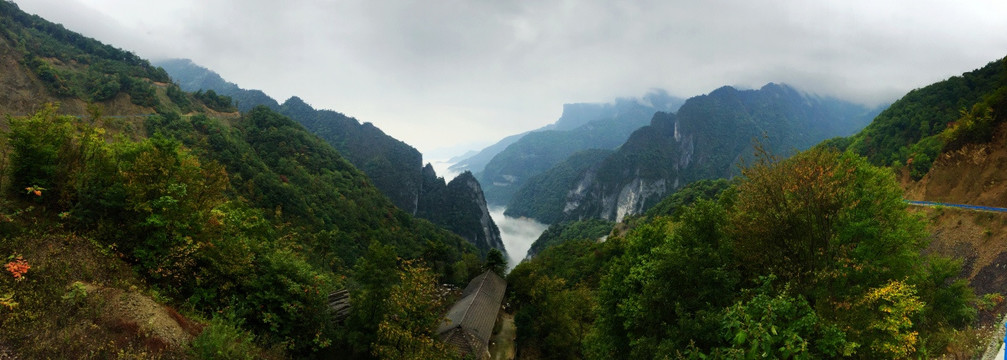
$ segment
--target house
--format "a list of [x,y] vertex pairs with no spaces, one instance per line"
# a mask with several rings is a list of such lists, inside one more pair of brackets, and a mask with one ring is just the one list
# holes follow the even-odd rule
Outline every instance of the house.
[[505,280],[492,271],[487,271],[472,280],[464,290],[461,299],[452,305],[443,322],[436,332],[444,342],[456,348],[462,356],[471,355],[477,359],[489,359],[488,346],[507,285]]

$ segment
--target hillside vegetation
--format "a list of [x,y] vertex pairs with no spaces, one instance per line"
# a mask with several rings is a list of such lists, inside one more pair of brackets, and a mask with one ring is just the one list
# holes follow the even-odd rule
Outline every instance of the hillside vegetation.
[[1007,135],[1004,60],[998,60],[979,70],[910,92],[861,132],[850,137],[831,139],[785,160],[762,154],[732,181],[697,181],[664,198],[643,216],[628,216],[603,243],[587,237],[546,247],[538,256],[517,266],[508,277],[512,284],[520,351],[532,358],[686,357],[691,358],[976,358],[997,335],[1007,280],[1001,271],[1007,255],[1001,243],[1006,222],[1002,215],[939,207],[907,209],[901,198],[998,206],[1004,206],[1003,169]]
[[941,152],[958,149],[965,143],[990,141],[995,124],[1007,118],[1007,60],[1001,59],[990,63],[979,69],[911,91],[884,111],[866,128],[852,137],[830,141],[828,145],[843,149],[847,148],[866,157],[875,165],[907,168],[913,179],[919,179],[926,174],[933,162]]
[[[481,186],[454,186],[444,190],[437,189],[437,175],[423,168],[421,153],[407,144],[388,135],[371,123],[361,123],[356,119],[335,111],[316,109],[295,96],[280,104],[260,91],[244,89],[221,78],[218,74],[184,59],[174,59],[160,62],[172,76],[179,80],[184,90],[218,94],[238,102],[238,108],[247,111],[257,106],[265,106],[292,119],[328,143],[358,169],[364,172],[373,184],[398,207],[408,213],[431,221],[458,234],[476,246],[483,255],[491,249],[504,250],[499,231],[488,212]],[[448,204],[458,205],[451,209]]]
[[[482,267],[474,247],[460,237],[399,210],[371,184],[370,180],[324,141],[304,129],[300,124],[266,107],[257,107],[244,114],[220,112],[234,110],[231,98],[211,92],[185,93],[170,83],[163,71],[129,53],[106,46],[20,11],[13,3],[1,2],[4,44],[17,44],[18,52],[5,52],[1,62],[14,68],[25,88],[45,93],[29,105],[9,101],[0,105],[9,114],[0,125],[0,257],[5,261],[0,280],[0,348],[23,358],[301,358],[321,357],[372,358],[406,342],[416,351],[444,350],[431,336],[441,311],[437,283],[463,284]],[[328,293],[341,289],[350,290],[353,309],[344,320],[334,321],[328,305]],[[110,101],[94,95],[87,78],[119,82],[119,89]],[[72,116],[58,106],[40,102],[57,98],[62,104],[91,104]],[[108,108],[137,112],[124,117],[103,115]],[[21,106],[37,110],[24,115],[14,112]],[[134,105],[119,106],[122,99]]]
[[814,148],[782,161],[763,154],[743,172],[744,178],[714,199],[685,203],[670,212],[680,214],[675,218],[660,216],[633,220],[632,229],[599,242],[594,240],[566,241],[517,266],[509,275],[521,353],[533,358],[741,358],[882,358],[935,357],[945,352],[949,345],[963,341],[956,329],[964,328],[976,318],[975,296],[964,280],[954,280],[962,264],[943,257],[921,255],[927,237],[922,219],[908,212],[894,174],[852,154]]

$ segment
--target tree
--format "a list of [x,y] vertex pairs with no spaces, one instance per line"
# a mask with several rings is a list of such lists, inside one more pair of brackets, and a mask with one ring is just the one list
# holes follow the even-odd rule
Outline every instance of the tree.
[[783,284],[790,284],[797,293],[805,295],[813,306],[832,306],[819,304],[819,300],[834,301],[884,283],[889,279],[907,277],[918,262],[925,235],[923,224],[905,210],[902,193],[891,171],[869,165],[862,157],[849,153],[841,154],[832,150],[816,148],[779,161],[762,150],[756,163],[742,172],[747,177],[739,186],[731,223],[731,236],[735,239],[739,257],[751,276],[776,274]]
[[378,325],[376,341],[373,345],[373,355],[381,359],[400,360],[453,359],[457,355],[443,343],[435,339],[435,332],[442,319],[442,301],[437,286],[437,276],[428,269],[415,261],[402,261],[398,275],[399,282],[391,288],[387,302],[387,313]]
[[732,257],[732,244],[725,236],[727,213],[721,205],[707,200],[701,200],[682,214],[682,223],[675,223],[666,217],[659,218],[632,231],[626,238],[626,249],[624,255],[615,259],[601,282],[598,292],[597,321],[585,344],[590,358],[606,359],[615,357],[652,358],[671,349],[683,349],[690,344],[704,349],[719,344],[720,309],[730,304],[737,290],[739,275]]
[[503,278],[507,265],[507,260],[503,253],[499,250],[494,248],[489,250],[487,254],[486,259],[485,270],[489,270],[494,272]]
[[395,251],[391,246],[382,245],[376,241],[372,241],[368,248],[366,256],[354,265],[353,278],[355,283],[351,288],[351,298],[352,310],[341,330],[340,336],[344,346],[348,352],[346,356],[352,358],[365,358],[372,352],[372,344],[376,342],[379,326],[388,311],[388,304],[385,300],[389,298],[392,286],[397,280]]

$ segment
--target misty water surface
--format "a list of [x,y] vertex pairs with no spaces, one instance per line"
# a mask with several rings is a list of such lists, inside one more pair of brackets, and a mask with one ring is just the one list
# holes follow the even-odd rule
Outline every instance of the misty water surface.
[[489,209],[493,219],[500,231],[502,239],[508,254],[508,270],[512,269],[525,257],[531,245],[549,226],[527,218],[518,218],[508,217],[504,215],[505,207],[495,207]]

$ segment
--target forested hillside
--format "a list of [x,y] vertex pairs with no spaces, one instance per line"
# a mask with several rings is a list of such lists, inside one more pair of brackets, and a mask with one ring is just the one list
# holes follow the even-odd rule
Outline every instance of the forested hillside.
[[509,274],[520,352],[529,358],[594,359],[627,358],[858,358],[867,359],[954,356],[970,356],[976,344],[984,343],[983,333],[966,327],[977,317],[976,298],[965,280],[955,280],[962,263],[946,258],[922,254],[927,238],[922,219],[907,211],[897,180],[889,170],[872,166],[858,155],[815,148],[781,161],[762,152],[744,172],[741,180],[710,200],[698,195],[661,211],[675,217],[657,216],[633,219],[628,230],[615,231],[603,242],[588,238],[567,240],[520,264]]
[[[697,358],[975,358],[984,352],[1001,318],[1007,279],[1001,270],[1007,251],[1002,245],[1004,217],[996,214],[936,208],[909,210],[902,198],[1000,206],[1004,198],[1002,168],[1007,146],[1007,77],[1000,75],[1003,59],[977,71],[910,92],[861,132],[849,138],[834,138],[784,160],[759,147],[755,156],[733,180],[696,181],[666,197],[642,216],[627,217],[601,242],[588,233],[549,243],[536,257],[517,266],[509,275],[520,351],[532,358]],[[959,106],[955,119],[941,132],[921,137],[905,136],[910,113],[927,123],[948,115],[947,106]],[[908,148],[926,145],[939,149],[932,169],[898,161]],[[591,228],[587,221],[556,225],[539,240],[546,244],[569,228]],[[891,169],[870,164],[878,159],[894,162]],[[867,158],[856,154],[864,149],[874,149]],[[908,141],[907,147],[879,146]],[[984,87],[953,86],[967,83]]]
[[[16,77],[21,85],[8,91],[44,91],[35,103],[20,103],[28,98],[4,98],[0,108],[9,113],[0,126],[0,254],[8,262],[0,283],[0,350],[11,350],[21,358],[212,358],[225,357],[286,358],[332,357],[372,358],[391,342],[414,341],[424,347],[444,348],[431,340],[434,328],[402,328],[409,321],[440,312],[435,287],[440,283],[464,284],[481,266],[474,247],[460,237],[398,209],[371,184],[370,180],[334,149],[293,120],[264,106],[223,118],[213,107],[234,107],[227,96],[185,93],[171,84],[165,72],[124,51],[105,46],[34,16],[24,14],[12,3],[0,2],[3,44],[18,51],[5,51],[0,61],[18,71],[0,74],[2,78]],[[328,293],[348,288],[354,308],[343,321],[334,322],[329,311]],[[52,98],[67,104],[91,104],[81,116],[60,115],[59,107],[43,103]],[[119,84],[108,100],[91,84]],[[144,112],[105,117],[105,109]],[[20,108],[40,109],[23,117],[14,112]],[[401,312],[405,303],[388,300],[399,299],[421,312]],[[136,106],[120,106],[121,99]]]
[[[437,177],[433,168],[429,164],[424,168],[419,209],[417,216],[431,221],[470,240],[475,246],[483,252],[487,252],[491,249],[504,249],[504,245],[500,236],[500,232],[491,217],[481,190],[480,184],[470,172],[464,172],[445,184],[444,178]],[[472,216],[476,214],[481,216]]]
[[1001,59],[992,62],[979,69],[911,91],[877,116],[875,120],[861,132],[848,138],[831,141],[828,145],[843,149],[849,149],[866,157],[874,164],[899,168],[905,166],[913,179],[919,179],[928,171],[932,163],[942,151],[957,149],[965,142],[988,141],[992,135],[994,114],[1001,119],[1007,116],[1007,106],[1001,105],[1007,95],[1007,60]]
[[612,104],[586,104],[579,106],[565,106],[563,116],[552,126],[546,129],[529,133],[522,137],[493,157],[478,176],[485,190],[489,204],[506,205],[512,197],[530,178],[547,170],[576,152],[591,149],[614,149],[623,143],[632,132],[645,125],[656,111],[674,111],[681,104],[681,100],[659,91],[650,93],[639,99],[633,98],[618,99]]
[[[0,94],[0,109],[6,113],[24,115],[39,109],[41,104],[47,101],[59,101],[63,104],[61,111],[77,115],[87,114],[87,103],[103,103],[106,113],[118,115],[150,114],[156,109],[188,112],[190,103],[178,88],[169,85],[168,73],[133,54],[101,43],[19,10],[13,3],[3,2],[0,6],[0,48],[2,76],[0,83],[4,89]],[[171,101],[165,97],[175,97]]]
[[259,90],[247,90],[239,88],[236,84],[224,80],[220,75],[205,68],[198,66],[187,59],[169,59],[153,62],[157,66],[162,67],[183,90],[192,92],[203,91],[212,91],[231,98],[235,107],[242,112],[247,112],[256,106],[263,105],[275,110],[279,109],[278,102]]
[[[326,141],[357,168],[363,171],[375,186],[398,207],[415,216],[430,220],[436,224],[456,232],[477,246],[483,254],[491,248],[504,250],[502,243],[486,239],[499,239],[499,232],[488,212],[460,212],[446,213],[448,203],[458,204],[459,199],[470,199],[478,202],[471,204],[464,204],[464,208],[480,210],[486,207],[481,187],[453,187],[446,191],[429,192],[423,189],[424,178],[422,156],[415,148],[386,134],[371,123],[363,123],[336,111],[315,109],[295,95],[281,105],[258,90],[246,90],[224,80],[217,74],[185,59],[176,59],[160,62],[174,78],[180,80],[183,90],[201,92],[214,92],[238,100],[238,108],[245,109],[260,105],[266,106],[294,120]],[[489,220],[490,226],[474,226]],[[468,228],[461,224],[474,225]]]

